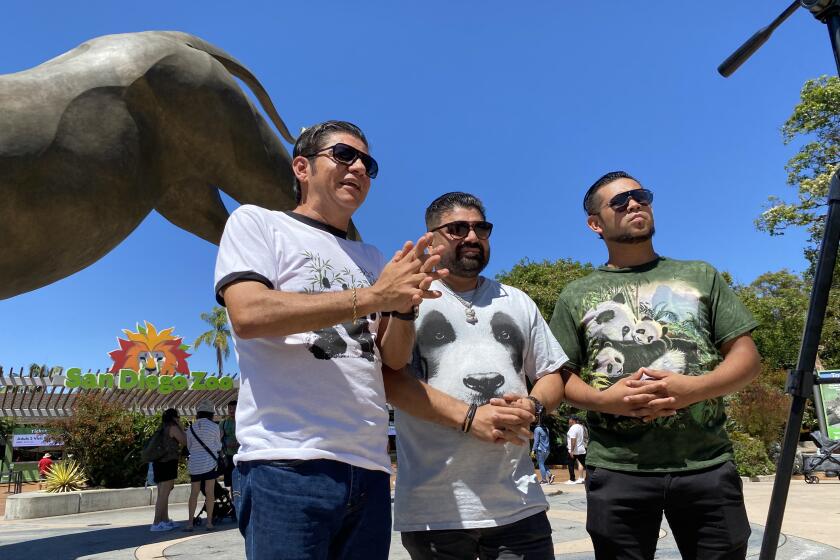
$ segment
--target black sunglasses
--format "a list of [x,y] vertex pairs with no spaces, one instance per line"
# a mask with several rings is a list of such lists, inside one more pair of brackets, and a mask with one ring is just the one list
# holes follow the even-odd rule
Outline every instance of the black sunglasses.
[[648,189],[640,188],[620,193],[611,198],[607,205],[615,211],[618,212],[622,212],[626,211],[631,198],[644,207],[652,204],[654,193]]
[[316,156],[325,151],[331,150],[330,156],[339,163],[349,166],[353,164],[357,159],[360,159],[365,168],[367,174],[371,179],[376,178],[379,169],[378,164],[374,158],[367,154],[358,150],[353,147],[343,143],[336,143],[335,145],[327,147],[310,154],[300,154],[304,157],[308,158]]
[[493,228],[493,224],[486,221],[477,221],[473,222],[465,221],[454,221],[429,230],[431,232],[446,228],[446,232],[452,237],[460,239],[466,238],[471,230],[475,232],[476,236],[480,239],[485,240],[489,238]]

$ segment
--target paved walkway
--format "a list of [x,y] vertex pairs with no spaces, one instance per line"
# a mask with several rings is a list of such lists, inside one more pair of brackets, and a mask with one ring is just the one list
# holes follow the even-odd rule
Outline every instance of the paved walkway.
[[[200,529],[192,534],[178,532],[150,533],[148,529],[153,513],[151,506],[119,510],[19,521],[0,521],[0,558],[18,560],[63,560],[68,559],[148,560],[164,558],[183,560],[202,559],[211,556],[220,560],[244,558],[242,539],[233,523],[224,523],[216,533],[206,533]],[[840,485],[836,480],[813,485],[793,480],[777,559],[782,560],[837,560],[840,556]],[[584,528],[586,505],[584,489],[580,486],[555,485],[548,489],[556,558],[560,560],[580,560],[592,558],[591,544]],[[747,507],[753,526],[749,557],[758,556],[772,482],[758,482],[744,485]],[[675,559],[680,558],[668,527],[663,523],[657,559]],[[391,548],[391,559],[406,560],[408,556],[395,533]],[[183,518],[187,512],[184,504],[170,506],[171,513],[177,518]]]

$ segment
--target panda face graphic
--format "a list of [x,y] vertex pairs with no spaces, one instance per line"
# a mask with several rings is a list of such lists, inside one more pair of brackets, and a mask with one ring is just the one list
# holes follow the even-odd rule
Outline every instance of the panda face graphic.
[[657,340],[660,340],[667,331],[667,327],[663,327],[657,322],[647,317],[635,324],[633,335],[633,339],[636,343],[643,344],[648,344]]
[[586,327],[586,333],[589,338],[618,341],[632,341],[637,321],[631,308],[626,305],[623,298],[618,295],[616,299],[600,303],[596,307],[585,314],[582,321]]
[[593,373],[602,373],[609,377],[622,377],[624,373],[624,363],[625,359],[623,354],[618,350],[611,346],[605,346],[595,355],[595,364],[593,368]]
[[466,402],[481,404],[509,392],[524,393],[526,389],[522,377],[523,359],[525,340],[520,330],[510,316],[503,312],[495,312],[490,321],[482,320],[475,324],[470,324],[463,320],[449,320],[441,311],[433,310],[424,316],[418,328],[416,339],[422,368],[428,382],[432,386]]

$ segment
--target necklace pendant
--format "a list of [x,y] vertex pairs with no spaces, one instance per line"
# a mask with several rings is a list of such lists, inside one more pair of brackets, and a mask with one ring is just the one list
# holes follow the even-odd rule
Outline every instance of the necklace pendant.
[[466,322],[470,324],[475,324],[478,322],[474,309],[470,308],[466,308],[465,310]]

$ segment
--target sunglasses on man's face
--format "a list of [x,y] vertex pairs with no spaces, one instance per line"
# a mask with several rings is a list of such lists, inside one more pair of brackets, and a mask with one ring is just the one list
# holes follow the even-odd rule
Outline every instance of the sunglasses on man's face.
[[643,206],[647,206],[651,204],[653,200],[653,192],[647,189],[639,188],[620,193],[611,198],[607,205],[615,211],[618,212],[623,212],[627,210],[631,198],[639,204]]
[[429,230],[432,232],[445,228],[447,234],[454,238],[461,239],[466,238],[471,230],[475,232],[476,236],[480,239],[485,240],[489,238],[493,227],[492,223],[485,221],[477,221],[473,222],[467,221],[454,221]]
[[367,154],[358,150],[352,146],[342,143],[336,143],[335,145],[327,147],[310,154],[300,154],[307,158],[316,156],[330,149],[331,151],[330,157],[339,163],[349,166],[353,164],[359,158],[366,170],[366,174],[372,179],[376,178],[378,171],[378,164],[374,158]]

